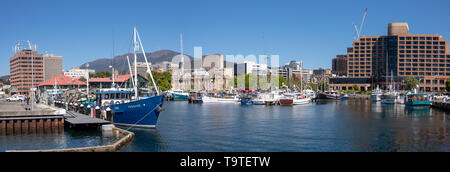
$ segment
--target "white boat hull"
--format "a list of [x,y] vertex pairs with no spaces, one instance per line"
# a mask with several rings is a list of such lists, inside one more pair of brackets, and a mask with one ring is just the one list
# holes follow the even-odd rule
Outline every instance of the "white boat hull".
[[230,99],[224,98],[220,98],[210,97],[204,96],[206,97],[202,97],[203,104],[204,103],[238,103],[239,101],[239,99],[237,98]]
[[306,98],[304,99],[294,99],[294,101],[293,105],[301,105],[308,104],[312,101],[311,100],[310,98]]

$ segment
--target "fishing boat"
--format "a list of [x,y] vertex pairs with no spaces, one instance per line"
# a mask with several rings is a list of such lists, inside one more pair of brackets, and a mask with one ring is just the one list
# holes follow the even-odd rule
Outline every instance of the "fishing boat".
[[[138,93],[139,93],[137,86],[138,86],[137,69],[135,65],[134,76],[132,72],[130,67],[130,75],[136,77],[132,80],[133,84],[134,91],[123,90],[119,90],[114,88],[108,91],[104,92],[96,92],[97,102],[101,104],[108,109],[112,110],[113,114],[112,121],[115,125],[135,127],[144,128],[155,128],[160,114],[163,109],[162,108],[164,100],[164,96],[159,94],[158,88],[155,83],[154,79],[151,72],[149,72],[150,77],[154,88],[156,92],[156,95],[151,97],[145,98],[140,98]],[[147,65],[147,71],[152,71],[147,60],[146,54],[139,35],[137,30],[138,29],[134,28],[134,61],[136,65],[137,62],[137,52],[141,51],[144,57],[145,61]],[[109,101],[109,106],[102,100]]]
[[431,102],[428,98],[428,96],[427,94],[413,93],[415,94],[410,94],[406,95],[405,100],[405,105],[411,107],[429,107],[431,106]]
[[340,94],[338,92],[334,91],[328,91],[319,93],[318,94],[317,98],[319,99],[326,100],[339,100],[340,98]]
[[174,101],[185,101],[189,99],[189,93],[186,93],[181,90],[175,90],[171,92],[172,96]]

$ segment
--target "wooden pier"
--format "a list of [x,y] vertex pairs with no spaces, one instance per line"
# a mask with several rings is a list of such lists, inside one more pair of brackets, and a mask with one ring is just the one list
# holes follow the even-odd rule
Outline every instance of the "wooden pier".
[[101,125],[110,124],[111,124],[111,122],[104,120],[96,118],[92,118],[87,115],[82,114],[72,111],[67,111],[65,117],[64,115],[65,120],[65,124],[71,128],[76,128],[80,127],[85,128],[100,127]]

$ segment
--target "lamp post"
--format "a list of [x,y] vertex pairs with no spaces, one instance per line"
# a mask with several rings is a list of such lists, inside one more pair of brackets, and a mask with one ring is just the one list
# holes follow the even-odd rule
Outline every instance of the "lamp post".
[[86,84],[87,88],[87,98],[89,99],[90,92],[89,87],[89,70],[88,69],[90,65],[89,64],[88,62],[86,65],[86,71],[87,69],[86,76],[86,80],[87,86]]

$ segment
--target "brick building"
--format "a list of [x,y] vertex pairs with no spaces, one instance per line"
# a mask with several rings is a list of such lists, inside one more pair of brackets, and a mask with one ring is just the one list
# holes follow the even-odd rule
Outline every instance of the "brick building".
[[[10,68],[11,94],[19,94],[24,95],[29,93],[32,87],[33,83],[35,87],[44,81],[43,55],[39,54],[35,51],[29,50],[23,50],[18,52],[12,57],[10,59]],[[34,82],[32,82],[32,77]]]

